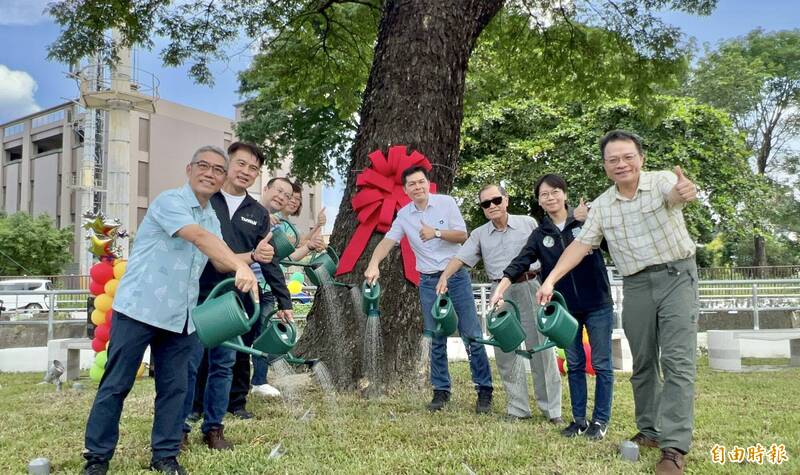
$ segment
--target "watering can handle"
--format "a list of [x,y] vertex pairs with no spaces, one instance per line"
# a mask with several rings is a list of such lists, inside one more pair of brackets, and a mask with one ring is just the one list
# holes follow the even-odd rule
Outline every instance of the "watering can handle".
[[[207,300],[214,298],[223,291],[236,290],[235,283],[235,278],[231,277],[223,280],[216,285],[208,295]],[[249,321],[249,325],[252,326],[260,315],[260,301],[256,300],[252,297],[252,293],[248,293],[254,305],[253,313],[250,317]]]
[[297,247],[299,244],[299,239],[300,237],[298,232],[294,225],[286,219],[281,217],[280,221],[289,227],[289,228],[293,233],[295,238],[294,241],[294,247]]
[[563,296],[560,292],[556,291],[554,291],[552,297],[552,299],[556,300],[561,306],[568,310],[568,308],[565,300]]

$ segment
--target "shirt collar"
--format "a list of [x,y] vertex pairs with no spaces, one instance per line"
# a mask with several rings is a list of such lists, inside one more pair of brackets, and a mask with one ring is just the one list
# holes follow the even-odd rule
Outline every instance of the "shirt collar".
[[412,199],[411,203],[413,208],[413,211],[419,212],[423,212],[424,211],[428,208],[434,206],[434,195],[435,194],[431,193],[429,195],[427,204],[425,209],[419,209],[416,204]]
[[[506,225],[506,229],[510,228],[513,229],[517,229],[518,225],[517,216],[508,214],[507,224]],[[498,229],[490,219],[489,224],[489,233],[498,232],[506,232]]]
[[192,208],[196,207],[200,208],[201,206],[195,194],[187,181],[180,190],[179,194],[184,197]]
[[[637,187],[636,193],[634,194],[634,198],[638,195],[639,191],[650,191],[652,188],[652,177],[650,173],[644,171],[640,171],[640,175]],[[622,201],[631,201],[627,198],[620,194],[618,189],[616,185],[614,185],[615,199]]]

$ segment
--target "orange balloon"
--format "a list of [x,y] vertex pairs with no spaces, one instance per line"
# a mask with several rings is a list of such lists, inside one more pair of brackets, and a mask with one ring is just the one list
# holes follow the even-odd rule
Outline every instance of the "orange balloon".
[[584,326],[582,337],[582,343],[588,343],[589,341],[589,336],[586,328]]
[[140,378],[144,375],[145,369],[145,364],[143,361],[140,365],[139,369],[137,371],[136,377],[139,378]]
[[96,308],[95,309],[91,315],[91,319],[92,323],[96,326],[100,326],[106,322],[106,312],[104,312]]
[[95,298],[94,305],[95,309],[101,310],[104,313],[111,309],[113,302],[113,298],[105,293],[100,295]]
[[104,289],[105,294],[107,294],[113,298],[115,294],[119,281],[119,280],[115,278],[110,280],[105,284]]

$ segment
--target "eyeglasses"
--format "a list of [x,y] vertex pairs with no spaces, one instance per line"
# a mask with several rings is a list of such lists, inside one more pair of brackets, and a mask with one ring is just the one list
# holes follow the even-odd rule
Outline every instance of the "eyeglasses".
[[261,169],[257,166],[252,164],[248,164],[243,160],[239,159],[235,161],[238,167],[245,168],[251,172],[256,174],[260,173]]
[[480,204],[482,208],[486,209],[490,208],[492,204],[499,206],[502,202],[503,201],[503,197],[502,196],[498,196],[481,202]]
[[201,172],[206,172],[210,169],[215,176],[218,177],[224,176],[226,174],[226,170],[224,167],[217,165],[213,165],[203,160],[199,160],[190,164],[195,165]]
[[628,164],[632,163],[638,158],[638,154],[628,154],[621,157],[611,157],[605,159],[605,163],[610,166],[615,166],[619,164],[621,160]]
[[551,197],[556,198],[562,194],[563,192],[561,189],[557,188],[549,192],[543,192],[539,194],[539,200],[546,200],[550,198]]

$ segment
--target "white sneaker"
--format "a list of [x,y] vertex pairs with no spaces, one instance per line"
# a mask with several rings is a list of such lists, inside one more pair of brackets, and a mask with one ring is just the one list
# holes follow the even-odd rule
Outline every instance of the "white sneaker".
[[280,391],[274,387],[268,384],[253,386],[252,393],[264,397],[280,397]]

